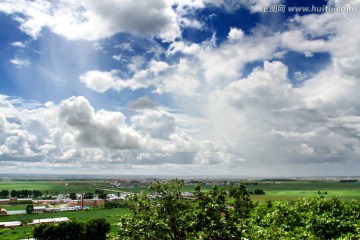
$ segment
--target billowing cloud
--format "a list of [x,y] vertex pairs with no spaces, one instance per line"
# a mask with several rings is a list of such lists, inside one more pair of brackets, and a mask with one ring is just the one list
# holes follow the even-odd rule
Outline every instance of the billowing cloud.
[[150,134],[151,137],[156,138],[165,139],[169,139],[170,134],[172,134],[175,130],[175,121],[174,117],[169,114],[165,112],[157,111],[147,111],[142,115],[138,115],[133,117],[132,120],[133,124],[133,128],[146,134]]
[[[205,79],[210,82],[215,82],[217,83],[221,81],[226,82],[236,79],[241,76],[241,71],[246,63],[271,58],[279,43],[279,39],[277,35],[271,36],[265,36],[261,37],[257,36],[245,37],[239,37],[239,30],[235,30],[237,34],[236,44],[232,44],[234,39],[228,42],[221,44],[218,48],[210,47],[199,53],[198,56],[204,69]],[[233,31],[235,36],[234,29]]]
[[34,38],[37,38],[45,27],[49,28],[55,33],[71,40],[81,39],[92,40],[96,40],[110,37],[119,32],[127,32],[142,36],[159,37],[169,42],[180,35],[180,29],[178,25],[175,13],[168,2],[163,0],[150,1],[139,1],[135,2],[130,0],[112,1],[107,1],[101,2],[89,0],[83,1],[69,1],[63,0],[55,2],[44,1],[31,1],[23,0],[14,2],[10,0],[5,0],[0,5],[0,11],[14,16],[14,19],[18,21],[22,30]]
[[322,52],[326,51],[327,47],[326,45],[326,41],[322,39],[312,40],[308,40],[304,37],[304,33],[302,31],[298,30],[294,30],[294,31],[285,32],[282,36],[282,42],[283,46],[295,51],[305,52],[303,53],[307,56],[311,56],[312,52]]
[[68,125],[74,129],[73,133],[76,139],[76,141],[85,146],[105,147],[119,149],[128,149],[141,148],[143,145],[143,139],[138,133],[124,124],[125,116],[118,112],[109,112],[102,110],[95,112],[88,101],[83,97],[72,97],[60,103],[59,110],[59,117]]
[[244,32],[240,29],[235,28],[231,28],[229,34],[228,33],[228,38],[230,42],[236,42],[240,40],[244,37]]
[[[247,160],[249,164],[259,165],[302,164],[331,162],[341,162],[356,159],[360,143],[357,138],[357,127],[353,124],[358,113],[357,105],[353,101],[351,107],[345,103],[341,106],[342,112],[345,108],[348,116],[346,120],[342,118],[334,118],[339,112],[338,106],[333,105],[333,102],[343,101],[347,98],[341,94],[352,92],[351,88],[345,89],[347,85],[345,79],[345,85],[336,87],[341,92],[332,92],[332,85],[339,80],[344,84],[344,76],[337,76],[327,70],[308,81],[309,84],[317,82],[318,88],[313,85],[309,86],[306,81],[305,86],[298,88],[293,87],[287,77],[287,67],[280,62],[265,62],[263,68],[257,68],[246,78],[231,83],[226,87],[211,96],[211,109],[209,117],[213,122],[214,135],[226,139],[236,156]],[[328,73],[327,78],[332,74],[332,80],[328,81],[326,85],[319,85],[323,80],[321,75]],[[355,92],[349,94],[355,97]],[[323,88],[328,85],[329,90]],[[322,93],[324,97],[320,99]]]
[[128,79],[124,79],[118,76],[119,71],[115,70],[109,71],[101,71],[95,70],[89,71],[79,77],[80,80],[89,88],[99,92],[104,92],[110,89],[120,91],[124,89],[129,89],[136,90],[142,88],[156,87],[155,92],[160,93],[169,92],[184,95],[192,95],[196,94],[196,91],[199,86],[199,79],[198,75],[199,73],[196,69],[192,68],[192,63],[184,59],[180,59],[179,64],[169,65],[162,61],[158,61],[152,60],[145,69],[140,70],[136,68],[132,68],[135,72],[132,77]]
[[[119,90],[126,89],[124,88],[129,88],[134,90],[147,87],[147,86],[141,83],[141,81],[136,81],[136,75],[134,79],[121,79],[118,75],[119,72],[117,70],[113,70],[109,72],[107,71],[103,71],[93,70],[87,72],[79,77],[80,81],[82,81],[89,88],[94,90],[98,92],[104,92],[110,89]],[[137,74],[140,75],[142,74]]]
[[[196,146],[189,136],[181,131],[173,115],[163,110],[145,110],[131,117],[131,125],[127,123],[124,115],[117,111],[95,110],[87,99],[83,97],[71,97],[56,105],[50,102],[42,106],[37,106],[32,109],[19,110],[10,103],[21,102],[25,101],[15,99],[10,101],[4,96],[0,106],[5,115],[1,114],[0,152],[0,162],[11,161],[17,166],[24,166],[28,163],[41,162],[44,167],[55,168],[79,168],[92,166],[97,167],[117,164],[119,168],[126,167],[158,165],[169,163],[184,164],[193,163],[196,150]],[[9,115],[9,122],[4,118]],[[7,100],[9,104],[5,104]]]

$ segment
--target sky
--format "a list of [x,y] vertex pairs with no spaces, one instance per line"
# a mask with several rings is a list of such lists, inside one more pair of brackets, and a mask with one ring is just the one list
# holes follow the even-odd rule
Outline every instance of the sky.
[[93,174],[190,176],[197,175],[212,176],[216,175],[249,177],[354,176],[360,173],[360,6],[360,0],[299,1],[270,0],[84,0],[0,0],[0,173]]

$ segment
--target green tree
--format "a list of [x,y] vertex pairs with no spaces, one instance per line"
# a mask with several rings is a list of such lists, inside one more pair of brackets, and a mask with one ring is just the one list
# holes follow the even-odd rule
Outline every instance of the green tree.
[[265,192],[261,189],[256,189],[252,192],[256,195],[265,195]]
[[100,219],[93,219],[87,222],[85,226],[85,239],[89,239],[104,240],[106,239],[106,235],[110,230],[110,223],[106,222],[106,220],[102,218],[98,218]]
[[72,192],[74,193],[70,193],[69,195],[70,199],[75,200],[77,199],[76,193]]
[[38,198],[42,196],[42,193],[40,191],[36,190],[34,190],[33,193],[32,192],[34,198]]
[[95,192],[95,194],[97,194],[99,199],[106,199],[107,196],[104,190],[100,189],[96,189]]
[[133,195],[128,199],[128,207],[132,210],[133,214],[129,216],[122,217],[120,220],[120,239],[184,239],[186,235],[185,233],[185,229],[187,225],[186,220],[186,211],[190,206],[181,199],[181,190],[184,186],[184,181],[173,180],[168,183],[153,182],[149,188],[151,192],[155,192],[157,197],[153,198],[144,193]]
[[196,202],[193,206],[192,210],[188,212],[189,220],[188,219],[189,228],[187,232],[188,233],[188,237],[198,239],[240,239],[241,235],[236,232],[232,231],[234,228],[228,206],[226,204],[226,194],[224,190],[217,187],[214,187],[212,191],[206,192],[201,192],[201,184],[195,187],[196,193]]
[[9,197],[9,191],[7,190],[2,190],[0,193],[0,198],[1,198],[5,199]]
[[15,190],[12,190],[10,194],[12,198],[13,197],[19,197],[19,192]]
[[84,199],[93,199],[94,195],[94,194],[89,192],[90,193],[86,193],[84,196]]
[[265,203],[253,203],[246,188],[243,184],[230,186],[229,197],[223,189],[215,187],[210,191],[206,192],[201,191],[201,186],[196,186],[195,199],[191,200],[181,198],[181,190],[184,185],[181,181],[174,180],[168,183],[157,182],[151,185],[150,190],[157,194],[155,199],[144,193],[131,196],[128,200],[128,204],[133,214],[121,218],[120,223],[119,239],[253,239],[257,240],[278,239],[282,240],[293,239],[357,239],[360,234],[360,203],[356,201],[343,202],[336,198],[327,198],[322,194],[289,202],[285,201],[276,201]]
[[356,201],[345,202],[341,201],[337,198],[326,198],[320,194],[313,197],[301,198],[292,203],[285,201],[277,201],[271,204],[259,204],[251,211],[250,216],[245,223],[246,230],[244,236],[249,239],[340,239],[356,239],[360,234],[360,228],[359,224],[360,216],[360,204]]
[[239,220],[240,220],[244,219],[248,217],[251,209],[252,209],[253,205],[251,199],[250,200],[250,195],[244,184],[240,184],[238,185],[232,185],[230,189],[230,196],[234,198],[235,199],[234,204],[234,213]]
[[242,225],[242,220],[249,215],[252,205],[249,195],[246,189],[243,185],[233,186],[231,194],[234,199],[234,207],[226,206],[226,192],[222,189],[214,187],[212,191],[205,193],[201,191],[201,185],[196,186],[196,192],[194,201],[181,199],[181,191],[184,186],[183,181],[173,180],[168,183],[155,182],[150,186],[150,190],[156,193],[157,198],[152,198],[144,193],[131,196],[128,201],[129,208],[133,211],[133,215],[122,217],[120,221],[120,239],[221,239],[241,239]]
[[76,221],[62,222],[58,224],[50,224],[52,225],[45,224],[41,224],[34,227],[33,234],[34,238],[38,240],[93,240],[106,240],[106,235],[110,230],[110,224],[104,219],[93,219],[85,223]]
[[26,213],[28,214],[32,214],[34,210],[34,206],[32,204],[28,204],[26,207]]

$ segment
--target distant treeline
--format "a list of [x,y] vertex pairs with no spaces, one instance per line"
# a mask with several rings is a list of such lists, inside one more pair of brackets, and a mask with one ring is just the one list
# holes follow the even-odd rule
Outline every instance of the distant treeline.
[[[14,179],[11,179],[11,181],[25,181],[29,182],[40,181],[97,181],[100,179],[93,178],[95,179],[89,178],[90,179],[76,178],[53,178],[49,179],[37,178],[30,179],[26,178],[18,178]],[[1,181],[3,181],[3,179],[0,180]]]
[[289,179],[283,178],[285,179],[281,178],[275,178],[271,179],[264,179],[259,181],[267,181],[265,182],[272,181],[277,181],[275,182],[284,181],[282,182],[287,181],[298,181],[295,179]]
[[23,198],[31,198],[29,197],[37,198],[42,196],[42,192],[41,192],[37,190],[28,190],[24,189],[26,190],[11,190],[13,191],[5,190],[1,190],[0,193],[0,198],[5,199],[10,197]]
[[349,179],[345,180],[340,180],[340,182],[358,182],[358,180],[356,179]]

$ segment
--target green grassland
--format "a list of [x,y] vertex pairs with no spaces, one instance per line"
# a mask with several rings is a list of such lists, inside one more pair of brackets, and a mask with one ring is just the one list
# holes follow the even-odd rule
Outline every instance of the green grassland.
[[299,181],[269,182],[265,181],[258,184],[260,185],[250,185],[246,187],[250,190],[253,190],[257,188],[264,190],[266,194],[264,195],[260,195],[252,196],[254,200],[264,201],[269,200],[292,200],[301,197],[311,196],[315,194],[319,191],[326,192],[329,197],[336,196],[343,200],[352,200],[350,199],[360,200],[360,182],[349,182],[327,181]]
[[0,190],[6,189],[10,191],[13,190],[21,190],[25,189],[30,190],[37,190],[42,191],[43,195],[48,194],[64,194],[72,192],[80,193],[87,192],[93,192],[97,188],[109,188],[110,184],[105,182],[102,180],[73,181],[16,181],[4,180],[0,182]]

